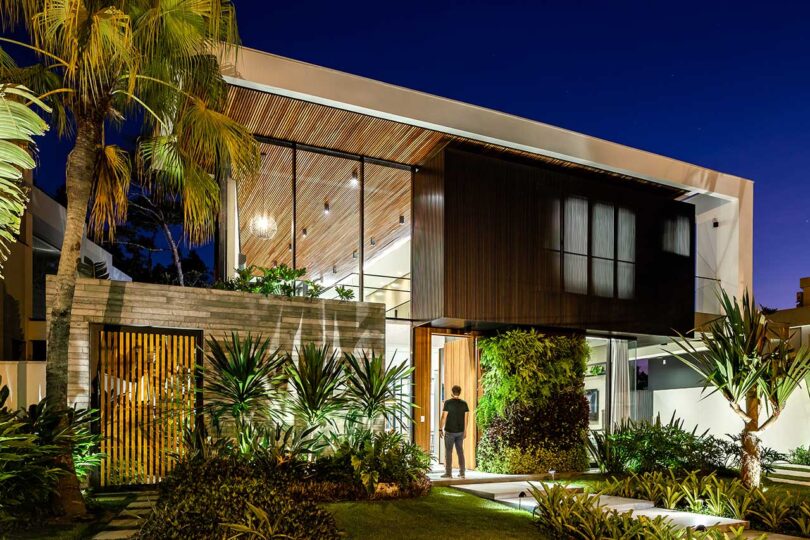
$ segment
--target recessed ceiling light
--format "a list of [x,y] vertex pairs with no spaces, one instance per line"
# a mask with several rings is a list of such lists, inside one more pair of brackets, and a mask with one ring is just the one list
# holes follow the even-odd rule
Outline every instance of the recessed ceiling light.
[[325,202],[324,203],[324,214],[327,215],[330,213],[330,206],[328,201],[327,201]]
[[359,184],[357,169],[354,169],[351,176],[350,181],[350,185],[353,187],[357,187]]
[[306,238],[308,233],[306,228],[303,228],[302,233],[302,237],[305,238]]

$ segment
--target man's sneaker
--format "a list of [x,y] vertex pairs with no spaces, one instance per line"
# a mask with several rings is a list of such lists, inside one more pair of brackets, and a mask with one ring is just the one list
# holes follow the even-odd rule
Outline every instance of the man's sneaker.
[[445,473],[440,476],[440,478],[452,478],[452,475],[448,474]]

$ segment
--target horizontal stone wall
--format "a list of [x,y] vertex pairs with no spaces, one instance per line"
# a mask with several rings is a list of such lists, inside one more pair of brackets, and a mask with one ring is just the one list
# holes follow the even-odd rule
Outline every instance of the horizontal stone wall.
[[[90,371],[91,341],[91,325],[104,324],[192,330],[202,330],[205,338],[223,338],[232,332],[260,334],[271,338],[273,346],[285,351],[294,351],[295,347],[306,342],[329,344],[345,352],[365,350],[384,351],[385,304],[302,298],[268,297],[251,293],[129,282],[121,282],[78,278],[72,312],[69,357],[69,401],[80,406],[89,406],[92,379]],[[47,288],[49,306],[54,292],[55,283],[49,278]]]

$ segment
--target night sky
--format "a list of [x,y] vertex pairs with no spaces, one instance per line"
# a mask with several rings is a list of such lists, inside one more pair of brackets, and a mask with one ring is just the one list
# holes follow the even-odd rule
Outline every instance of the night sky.
[[[272,2],[265,0],[235,0],[243,41],[246,46],[530,118],[755,180],[755,292],[758,302],[771,307],[792,307],[800,276],[810,275],[810,184],[807,179],[810,150],[810,2],[665,2],[661,1],[455,2]],[[47,188],[63,180],[59,153],[48,143],[41,150],[44,171],[37,176]]]

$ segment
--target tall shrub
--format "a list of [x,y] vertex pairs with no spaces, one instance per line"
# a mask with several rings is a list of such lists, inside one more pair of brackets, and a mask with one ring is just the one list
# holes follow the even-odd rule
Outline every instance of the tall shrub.
[[583,389],[584,375],[588,352],[584,338],[580,336],[549,336],[533,330],[513,330],[494,337],[480,340],[484,395],[478,403],[477,421],[484,434],[478,450],[478,464],[481,469],[501,473],[524,473],[583,469],[587,464],[586,440],[588,421],[588,408]]

